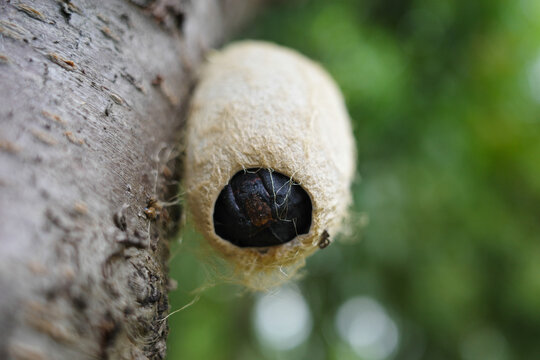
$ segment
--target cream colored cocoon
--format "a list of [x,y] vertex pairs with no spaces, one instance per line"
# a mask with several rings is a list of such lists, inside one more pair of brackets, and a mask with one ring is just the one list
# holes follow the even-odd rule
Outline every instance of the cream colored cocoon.
[[[255,41],[244,41],[229,45],[223,51],[212,53],[203,69],[192,102],[186,132],[185,187],[189,208],[197,228],[211,244],[233,264],[241,281],[250,287],[259,288],[280,282],[285,275],[289,276],[304,263],[305,257],[316,250],[325,229],[332,237],[338,232],[351,200],[350,187],[355,171],[355,147],[349,118],[340,92],[333,80],[319,65],[296,52],[270,43]],[[291,177],[305,189],[312,201],[312,223],[308,234],[300,235],[288,243],[266,248],[240,248],[221,238],[214,232],[213,215],[216,199],[233,175],[241,170],[251,168],[268,168]]]

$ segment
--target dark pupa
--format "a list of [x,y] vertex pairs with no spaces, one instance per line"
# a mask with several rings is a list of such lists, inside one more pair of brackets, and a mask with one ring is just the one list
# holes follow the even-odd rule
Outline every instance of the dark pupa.
[[239,247],[265,247],[283,244],[293,240],[296,236],[308,233],[311,222],[312,205],[309,196],[301,186],[289,177],[267,169],[249,169],[235,174],[227,185],[222,190],[216,202],[213,215],[215,231],[219,236]]

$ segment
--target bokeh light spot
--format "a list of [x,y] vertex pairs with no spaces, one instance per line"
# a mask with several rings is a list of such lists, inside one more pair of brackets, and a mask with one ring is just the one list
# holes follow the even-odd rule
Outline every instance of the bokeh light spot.
[[339,308],[336,318],[336,327],[341,338],[351,346],[357,355],[363,359],[370,360],[380,360],[388,358],[397,348],[399,335],[397,327],[395,323],[388,315],[382,306],[370,297],[356,297],[350,299]]
[[298,289],[289,286],[281,288],[277,291],[272,293],[262,295],[257,299],[254,310],[254,324],[257,335],[263,345],[279,350],[288,350],[296,347],[305,341],[311,332],[312,320],[309,308],[304,298]]
[[529,73],[529,83],[531,94],[534,100],[538,103],[540,103],[540,56],[538,56],[535,60],[530,68]]

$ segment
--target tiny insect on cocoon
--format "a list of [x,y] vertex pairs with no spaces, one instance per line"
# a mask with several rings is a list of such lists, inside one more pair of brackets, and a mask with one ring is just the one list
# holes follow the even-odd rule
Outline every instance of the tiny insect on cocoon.
[[200,79],[192,100],[186,131],[185,187],[189,209],[197,228],[204,236],[234,267],[237,280],[254,289],[265,289],[285,280],[304,264],[305,257],[329,244],[330,235],[334,236],[340,229],[351,201],[350,187],[355,171],[355,147],[349,118],[340,92],[332,79],[320,66],[296,52],[273,44],[256,41],[244,41],[229,45],[223,51],[212,53],[200,74]]

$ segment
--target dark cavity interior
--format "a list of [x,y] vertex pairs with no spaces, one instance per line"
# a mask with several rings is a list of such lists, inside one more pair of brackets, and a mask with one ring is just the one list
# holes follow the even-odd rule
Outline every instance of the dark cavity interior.
[[221,237],[240,247],[265,247],[278,245],[290,241],[299,235],[308,233],[312,218],[312,205],[309,196],[303,188],[289,177],[268,169],[246,169],[235,174],[221,192],[215,204],[213,219],[216,233]]

